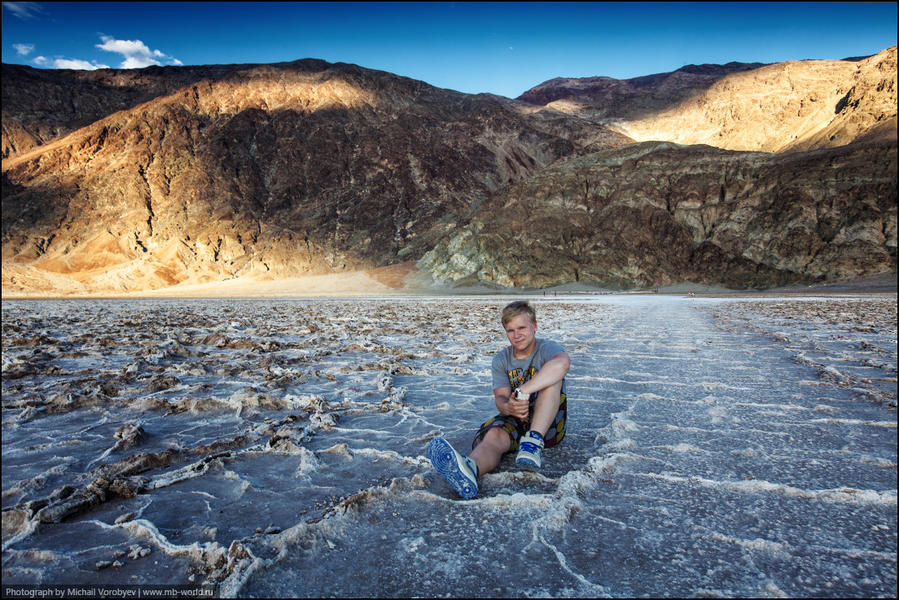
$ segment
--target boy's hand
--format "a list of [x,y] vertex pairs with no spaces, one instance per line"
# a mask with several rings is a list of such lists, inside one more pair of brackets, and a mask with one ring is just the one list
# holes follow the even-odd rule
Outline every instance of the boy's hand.
[[529,400],[517,400],[511,397],[506,404],[507,411],[506,414],[526,422],[529,420]]

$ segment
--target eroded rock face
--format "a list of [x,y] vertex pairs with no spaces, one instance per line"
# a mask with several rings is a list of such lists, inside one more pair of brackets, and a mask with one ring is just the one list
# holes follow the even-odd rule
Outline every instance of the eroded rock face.
[[187,281],[209,281],[246,275],[275,278],[372,267],[417,259],[492,191],[527,176],[559,158],[632,141],[600,126],[577,127],[557,118],[545,122],[505,110],[494,98],[441,90],[416,81],[348,65],[303,61],[233,70],[183,87],[175,92],[113,114],[77,131],[4,161],[3,190],[3,252],[5,285],[25,287],[35,271],[75,279],[90,289],[122,290],[156,288]]
[[737,288],[777,286],[790,283],[842,279],[896,271],[896,145],[889,143],[873,143],[788,155],[726,151],[705,146],[679,146],[667,143],[645,143],[560,162],[495,196],[474,217],[471,224],[438,245],[419,262],[420,267],[447,282],[486,281],[509,287],[545,287],[575,281],[591,282],[614,288],[662,286],[684,281],[721,284]]

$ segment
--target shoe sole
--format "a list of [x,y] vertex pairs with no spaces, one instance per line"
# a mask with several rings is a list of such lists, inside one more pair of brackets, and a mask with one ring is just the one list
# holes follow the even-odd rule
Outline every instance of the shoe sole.
[[531,459],[526,457],[516,458],[516,464],[525,469],[533,471],[537,471],[541,468],[541,464],[537,463]]
[[440,438],[435,438],[430,443],[428,449],[428,456],[434,468],[450,485],[457,494],[464,499],[471,499],[478,493],[477,488],[466,475],[462,472],[457,460],[455,451],[449,443]]

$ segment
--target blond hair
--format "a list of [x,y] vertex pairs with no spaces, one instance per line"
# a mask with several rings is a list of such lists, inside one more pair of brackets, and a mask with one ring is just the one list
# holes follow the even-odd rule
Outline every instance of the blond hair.
[[503,326],[516,317],[522,314],[527,314],[532,322],[533,323],[537,322],[535,310],[530,305],[527,301],[516,301],[507,305],[502,312],[501,318]]

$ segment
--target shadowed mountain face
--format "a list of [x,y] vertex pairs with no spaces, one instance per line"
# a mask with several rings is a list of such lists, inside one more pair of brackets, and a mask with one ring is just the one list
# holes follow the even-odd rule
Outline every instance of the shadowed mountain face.
[[469,225],[440,243],[419,264],[441,279],[462,283],[489,282],[511,287],[545,287],[577,281],[590,282],[614,288],[659,286],[688,281],[739,288],[766,287],[896,272],[896,144],[873,143],[787,155],[727,151],[704,146],[683,147],[669,143],[649,142],[560,162],[497,194],[475,214]]
[[235,65],[188,67],[151,67],[144,69],[83,71],[79,70],[40,70],[22,66],[2,64],[2,158],[6,159],[68,134],[118,111],[130,109],[141,103],[170,94],[185,86],[204,80],[217,80],[242,67]]
[[[859,61],[814,61],[768,65],[707,65],[621,82],[605,78],[548,81],[515,100],[486,95],[466,95],[386,73],[314,60],[273,65],[153,68],[129,71],[43,71],[7,65],[3,66],[3,290],[114,292],[241,277],[274,279],[416,261],[438,279],[487,281],[527,286],[589,280],[623,286],[655,285],[684,280],[758,286],[896,271],[895,48]],[[793,154],[742,153],[673,144],[633,144],[648,137],[736,149],[793,150]],[[540,243],[520,245],[522,226]],[[793,87],[790,97],[772,91]]]

